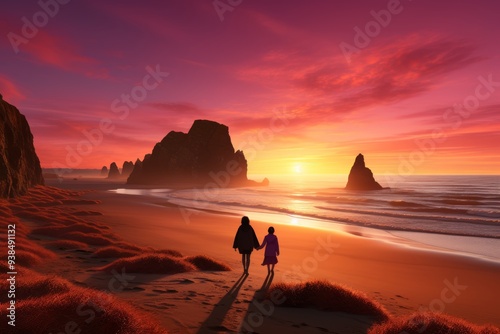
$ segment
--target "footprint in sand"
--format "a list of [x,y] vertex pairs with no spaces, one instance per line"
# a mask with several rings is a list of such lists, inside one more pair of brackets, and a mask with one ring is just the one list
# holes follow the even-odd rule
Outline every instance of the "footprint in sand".
[[191,284],[195,283],[195,281],[188,279],[183,279],[179,280],[175,280],[169,281],[173,283],[186,284]]
[[158,289],[154,289],[151,291],[163,294],[166,293],[177,293],[178,291],[179,290],[172,289],[162,290]]
[[86,284],[86,283],[74,280],[71,280],[71,281],[73,284],[85,287],[89,286]]
[[174,307],[176,306],[173,304],[164,303],[156,304],[151,303],[147,303],[144,305],[151,307],[159,309],[168,309]]

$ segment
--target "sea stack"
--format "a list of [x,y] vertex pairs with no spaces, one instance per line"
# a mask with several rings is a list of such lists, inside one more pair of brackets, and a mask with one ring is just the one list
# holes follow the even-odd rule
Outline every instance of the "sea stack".
[[124,161],[122,168],[121,177],[124,178],[128,178],[132,172],[134,168],[134,163],[131,161]]
[[33,144],[33,136],[25,116],[21,114],[17,108],[3,100],[0,94],[0,197],[4,198],[17,196],[25,194],[30,187],[44,184],[44,180],[40,163]]
[[101,170],[100,175],[104,177],[107,177],[109,172],[107,166],[103,166]]
[[116,163],[114,162],[113,161],[110,165],[108,176],[108,179],[115,179],[120,178],[121,175]]
[[375,181],[373,174],[371,170],[365,166],[364,156],[362,154],[358,154],[348,176],[348,180],[347,184],[345,188],[349,190],[378,190],[383,189],[379,183]]
[[220,187],[251,186],[263,184],[247,179],[247,162],[243,152],[234,150],[229,134],[228,126],[207,120],[196,120],[188,133],[172,131],[165,136],[162,141],[156,144],[151,154],[147,154],[141,164],[136,163],[135,167],[127,182],[129,184],[152,184],[185,187]]

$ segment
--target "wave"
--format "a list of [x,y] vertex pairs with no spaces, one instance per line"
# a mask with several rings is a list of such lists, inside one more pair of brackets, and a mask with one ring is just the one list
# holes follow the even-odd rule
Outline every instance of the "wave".
[[389,202],[389,205],[396,207],[413,208],[427,208],[428,206],[423,204],[401,200],[394,200]]
[[484,204],[477,200],[458,199],[442,199],[440,202],[444,204],[455,205],[481,205]]
[[[435,224],[436,221],[450,222],[449,217],[435,216],[423,216],[400,213],[389,213],[385,211],[352,210],[348,209],[336,209],[320,206],[316,206],[317,209],[329,212],[341,212],[352,213],[353,217],[348,217],[337,215],[333,216],[321,211],[313,213],[294,210],[286,207],[280,207],[263,204],[251,204],[234,201],[202,201],[198,200],[191,203],[196,204],[204,203],[205,205],[200,205],[205,209],[209,206],[216,206],[222,211],[227,211],[229,207],[247,209],[257,212],[261,212],[279,213],[291,216],[310,218],[335,223],[340,223],[364,227],[375,228],[385,230],[394,230],[414,232],[435,233],[463,236],[469,236],[491,238],[496,238],[500,239],[500,233],[460,230],[460,225],[465,223],[481,226],[500,226],[500,221],[487,221],[471,218],[454,218],[453,222],[457,224],[455,232],[439,224]],[[384,222],[380,222],[371,218],[372,216],[385,217],[401,218],[406,221],[417,220],[422,220],[428,225],[418,224],[403,224]],[[359,219],[362,215],[366,220]],[[191,202],[187,199],[179,199],[185,201]],[[170,202],[177,202],[174,198]],[[428,221],[430,219],[434,220],[434,223]],[[181,203],[186,206],[190,204]],[[197,208],[194,204],[192,208]]]
[[497,189],[488,178],[481,178],[482,182],[468,178],[457,178],[416,177],[414,181],[405,184],[406,188],[395,188],[374,192],[348,192],[341,188],[322,188],[319,184],[296,187],[292,184],[283,183],[281,187],[219,189],[216,196],[212,194],[208,196],[199,189],[175,190],[164,194],[150,193],[154,196],[158,195],[173,204],[202,210],[207,209],[223,212],[239,213],[245,211],[272,213],[342,224],[368,227],[387,230],[414,231],[426,233],[440,233],[454,235],[500,238],[500,197]]

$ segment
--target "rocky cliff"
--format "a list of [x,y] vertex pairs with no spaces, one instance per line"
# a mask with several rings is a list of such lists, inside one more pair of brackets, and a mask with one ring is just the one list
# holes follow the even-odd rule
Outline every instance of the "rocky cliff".
[[141,164],[136,164],[132,173],[128,179],[128,184],[159,184],[175,186],[194,186],[225,187],[255,185],[261,184],[247,179],[247,162],[242,151],[235,151],[231,142],[228,126],[207,120],[196,120],[188,133],[172,131],[165,136],[162,141],[156,144],[151,154],[147,154]]
[[36,154],[33,142],[33,136],[26,118],[21,114],[17,108],[4,101],[0,94],[0,197],[12,197],[24,194],[31,187],[37,185],[44,184],[40,162]]
[[347,184],[345,188],[349,190],[378,190],[383,189],[381,185],[375,181],[373,174],[371,170],[365,166],[364,158],[362,154],[358,154],[348,176],[348,180]]

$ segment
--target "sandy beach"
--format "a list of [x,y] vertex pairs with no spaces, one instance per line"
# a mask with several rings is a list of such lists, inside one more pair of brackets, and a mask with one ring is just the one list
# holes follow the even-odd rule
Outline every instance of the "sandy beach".
[[[21,223],[33,232],[27,238],[52,251],[53,255],[30,267],[38,273],[59,276],[78,286],[107,292],[148,315],[170,333],[232,333],[239,332],[272,333],[285,331],[289,333],[365,333],[375,320],[372,316],[298,308],[280,307],[280,300],[271,300],[262,294],[270,285],[280,283],[297,283],[314,280],[325,280],[362,292],[370,299],[380,303],[391,316],[403,316],[414,312],[427,310],[459,317],[476,324],[492,324],[500,327],[500,314],[496,305],[500,297],[497,281],[500,274],[500,263],[428,249],[419,249],[409,242],[407,247],[401,239],[398,244],[363,236],[358,230],[356,235],[333,230],[324,230],[252,220],[251,213],[241,212],[248,215],[261,242],[268,228],[273,224],[280,242],[281,254],[273,276],[267,276],[267,269],[259,264],[263,261],[263,251],[254,251],[248,277],[242,275],[241,256],[231,248],[235,232],[240,223],[241,215],[193,210],[172,205],[157,199],[144,196],[123,195],[108,191],[114,184],[101,184],[101,189],[83,193],[58,210],[77,209],[83,221],[89,221],[105,231],[102,235],[113,240],[111,244],[129,249],[175,250],[186,257],[204,255],[231,267],[232,271],[207,271],[199,270],[169,274],[157,274],[152,267],[150,273],[138,273],[125,264],[120,274],[100,269],[115,259],[95,256],[95,252],[105,246],[85,242],[71,249],[49,247],[51,241],[65,238],[53,238],[33,233],[36,228],[51,225],[39,220],[21,218]],[[85,188],[82,181],[61,183],[64,188]],[[112,288],[117,278],[122,284],[120,289]]]

